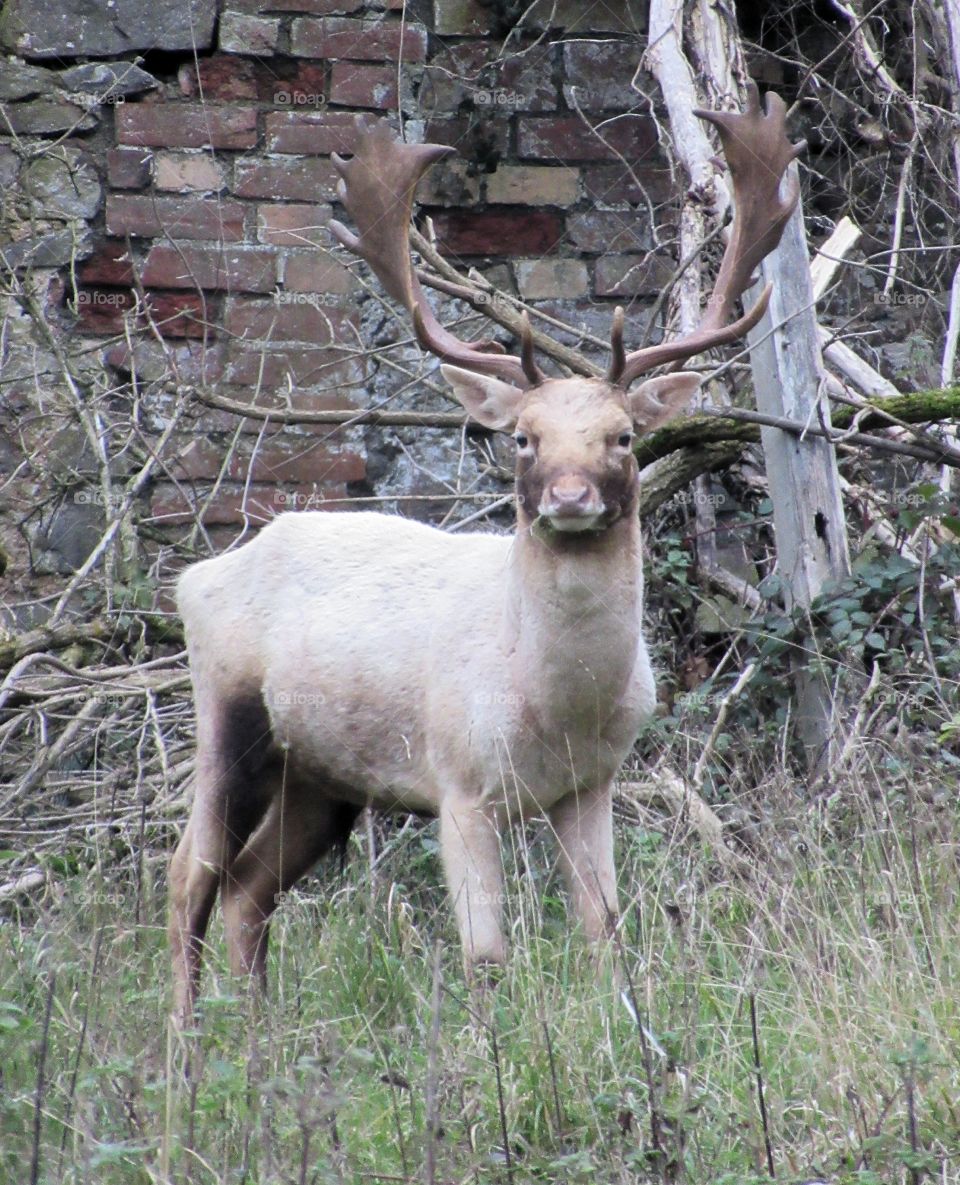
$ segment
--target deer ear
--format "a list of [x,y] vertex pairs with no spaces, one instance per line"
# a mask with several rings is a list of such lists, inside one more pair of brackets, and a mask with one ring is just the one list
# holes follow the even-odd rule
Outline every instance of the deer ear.
[[675,417],[686,408],[695,392],[701,384],[701,377],[695,373],[680,372],[651,379],[640,384],[628,393],[629,411],[639,432],[651,432]]
[[509,431],[515,426],[524,392],[518,388],[493,377],[482,375],[447,364],[440,367],[442,375],[452,388],[455,396],[472,418],[485,427],[492,429]]

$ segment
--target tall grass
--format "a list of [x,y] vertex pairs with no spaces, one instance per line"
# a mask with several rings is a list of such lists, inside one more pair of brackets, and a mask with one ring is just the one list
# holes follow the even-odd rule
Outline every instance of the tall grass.
[[625,824],[618,829],[623,919],[615,949],[598,961],[570,929],[542,825],[515,833],[505,852],[513,955],[499,982],[472,990],[464,982],[430,827],[390,839],[372,877],[358,838],[345,874],[330,866],[288,896],[273,928],[270,1005],[260,1010],[226,972],[219,925],[212,928],[197,1030],[180,1036],[168,1026],[168,978],[164,931],[164,853],[154,851],[141,870],[105,859],[0,924],[0,1181],[71,1183],[511,1182],[758,1182],[776,1179],[866,1185],[960,1181],[960,923],[956,794],[941,795],[935,770],[916,777],[907,796],[861,766],[830,798],[811,807],[774,770],[753,875],[729,880],[681,827]]

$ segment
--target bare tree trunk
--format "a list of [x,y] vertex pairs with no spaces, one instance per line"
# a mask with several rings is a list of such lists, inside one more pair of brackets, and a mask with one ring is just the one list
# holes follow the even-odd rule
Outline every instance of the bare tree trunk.
[[[657,81],[668,112],[674,151],[691,181],[681,212],[679,258],[690,261],[679,280],[675,294],[677,330],[680,335],[692,333],[700,321],[703,286],[701,261],[698,250],[707,236],[707,215],[721,222],[730,206],[730,192],[725,178],[718,174],[712,158],[716,154],[703,124],[691,113],[698,106],[735,98],[739,89],[733,77],[733,59],[741,67],[741,55],[733,24],[716,8],[699,2],[686,29],[697,62],[692,66],[684,49],[683,8],[668,0],[652,0],[650,11],[650,47],[645,58]],[[708,475],[703,474],[694,481],[694,510],[697,566],[703,574],[714,574],[719,566],[716,544],[716,518]],[[725,403],[725,391],[718,386],[716,391],[699,391],[695,406],[702,407],[706,401]]]
[[[809,607],[826,582],[844,578],[850,571],[845,521],[834,447],[824,437],[801,439],[776,428],[763,427],[761,435],[774,514],[778,570],[784,581],[787,606]],[[767,314],[749,335],[758,411],[820,426],[830,424],[802,212],[799,201],[777,250],[762,264],[762,283],[773,283],[773,292]],[[828,680],[802,663],[796,672],[797,727],[811,773],[820,774],[827,768],[831,757],[834,706]]]

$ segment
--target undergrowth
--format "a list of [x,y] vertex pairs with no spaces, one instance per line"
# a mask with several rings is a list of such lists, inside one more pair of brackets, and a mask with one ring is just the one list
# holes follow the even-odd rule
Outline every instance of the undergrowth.
[[902,798],[862,768],[812,807],[793,796],[781,770],[770,772],[769,830],[750,876],[725,878],[679,824],[665,830],[634,823],[618,828],[623,923],[610,956],[597,962],[568,929],[561,891],[545,859],[550,847],[538,826],[514,834],[507,861],[513,952],[501,981],[478,990],[465,985],[429,826],[388,833],[372,877],[358,837],[345,873],[330,865],[285,899],[274,928],[270,1005],[258,1010],[226,972],[219,926],[213,926],[196,1031],[180,1036],[169,1026],[162,853],[141,868],[100,861],[0,925],[0,1180],[63,1183],[461,1181],[492,1182],[766,1182],[823,1180],[845,1185],[960,1181],[960,923],[956,805],[917,785],[909,819]]

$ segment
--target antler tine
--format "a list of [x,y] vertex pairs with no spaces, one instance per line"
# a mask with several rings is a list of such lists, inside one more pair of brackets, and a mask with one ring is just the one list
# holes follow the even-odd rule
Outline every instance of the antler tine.
[[689,358],[708,349],[739,339],[762,318],[771,292],[768,285],[754,307],[733,323],[728,323],[735,303],[750,284],[753,273],[764,258],[776,248],[799,196],[799,185],[793,177],[784,196],[780,196],[780,183],[787,166],[805,147],[804,143],[790,144],[785,133],[786,106],[777,94],[767,93],[765,113],[761,109],[758,87],[750,82],[744,112],[711,112],[696,109],[695,114],[715,124],[733,183],[735,215],[717,281],[697,330],[681,339],[627,354],[620,375],[610,380],[624,386],[656,366]]
[[345,160],[334,154],[332,159],[341,179],[338,185],[339,196],[360,232],[356,236],[337,220],[329,222],[331,233],[343,246],[366,261],[379,278],[385,290],[411,313],[417,339],[424,348],[444,360],[473,371],[496,376],[525,388],[540,382],[543,376],[532,361],[532,347],[524,343],[524,358],[505,354],[495,341],[465,342],[441,326],[422,291],[410,259],[409,232],[415,189],[421,177],[434,162],[456,151],[449,147],[432,144],[412,145],[396,140],[384,120],[362,135],[350,160]]

